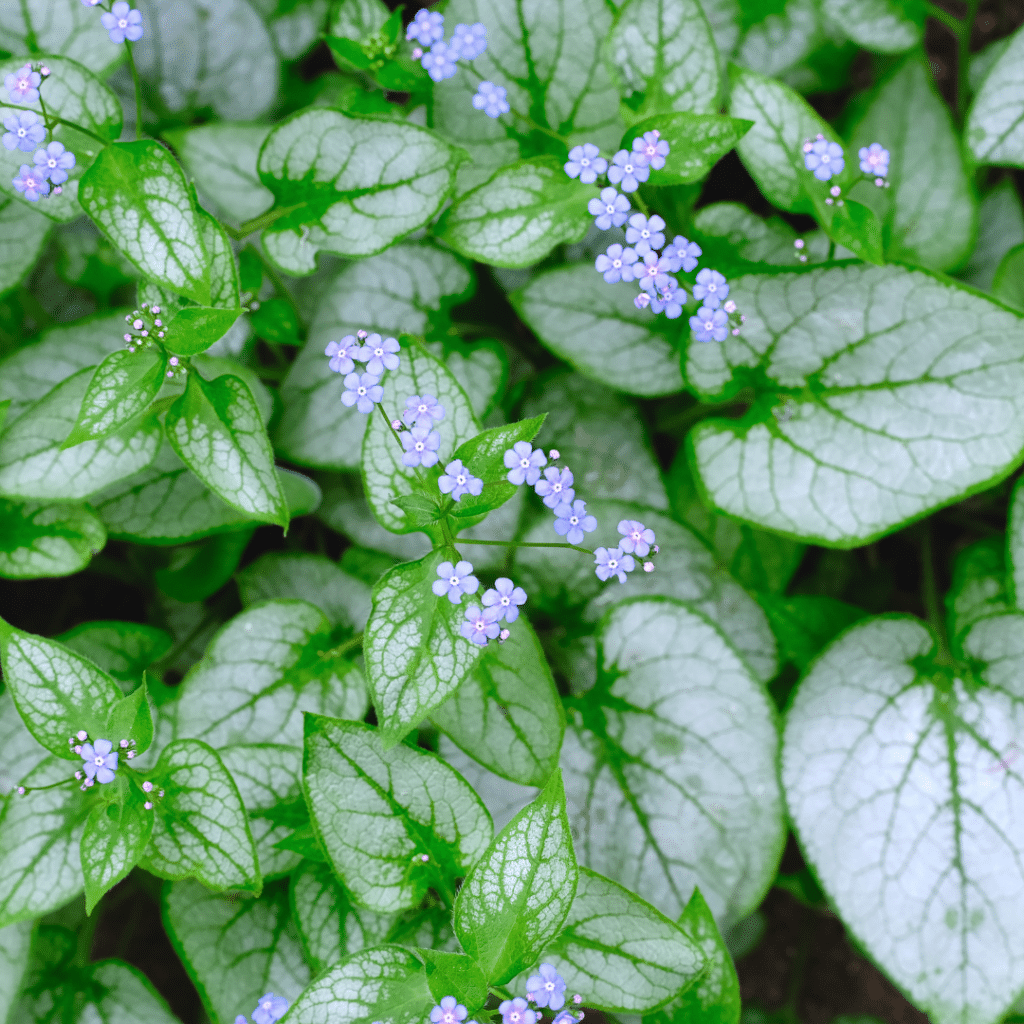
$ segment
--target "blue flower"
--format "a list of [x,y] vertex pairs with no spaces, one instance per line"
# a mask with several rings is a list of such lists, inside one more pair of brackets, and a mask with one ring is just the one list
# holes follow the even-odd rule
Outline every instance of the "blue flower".
[[574,480],[572,472],[568,469],[559,470],[553,466],[545,470],[544,479],[539,480],[535,486],[536,493],[543,498],[545,506],[552,509],[563,502],[572,502],[575,496],[573,486]]
[[726,299],[729,293],[729,287],[724,276],[717,271],[704,268],[697,275],[693,293],[695,299],[702,300],[705,307],[715,309],[720,305],[722,300]]
[[481,21],[471,25],[460,23],[456,25],[451,43],[452,48],[456,51],[459,57],[466,60],[472,60],[481,55],[487,49],[487,33],[485,25]]
[[329,367],[332,371],[349,375],[354,369],[354,360],[362,361],[366,358],[362,344],[354,335],[347,335],[339,341],[330,341],[325,349],[325,354],[330,358]]
[[608,247],[606,254],[598,254],[595,263],[595,267],[598,272],[602,273],[607,283],[616,283],[621,280],[627,282],[633,281],[635,276],[633,265],[638,261],[638,253],[632,248],[624,248],[620,243],[614,243]]
[[366,368],[367,373],[378,376],[382,375],[385,369],[394,370],[398,368],[400,361],[396,353],[401,349],[396,339],[389,337],[383,340],[380,334],[375,333],[368,336],[365,342],[364,351],[364,357],[367,361]]
[[699,342],[724,341],[728,334],[728,315],[721,309],[713,310],[703,305],[695,315],[690,317],[689,322],[696,338]]
[[[499,633],[500,609],[490,608],[483,610],[477,605],[468,606],[465,612],[465,620],[461,626],[461,635],[477,645],[486,646],[489,640],[497,637]],[[447,996],[442,999],[440,1006],[435,1006],[430,1015],[431,1020],[440,1024],[456,1024],[467,1016],[467,1009],[461,1005],[455,1005],[449,1009],[444,1009],[445,1002],[450,999],[455,1004],[454,997]],[[461,1016],[456,1015],[461,1011]]]
[[435,42],[427,52],[421,57],[421,65],[435,83],[453,77],[456,72],[459,53],[443,42]]
[[64,145],[57,141],[53,141],[44,149],[38,150],[34,155],[34,161],[37,166],[49,179],[54,184],[61,184],[68,180],[67,172],[75,167],[76,159],[74,154],[66,151]]
[[[236,1016],[234,1024],[248,1024],[247,1018],[244,1015],[240,1014]],[[89,4],[89,0],[83,0],[83,3]]]
[[83,767],[86,776],[103,784],[112,782],[115,777],[115,772],[118,766],[118,753],[113,750],[113,744],[110,740],[99,739],[92,743],[84,743],[81,748],[81,756],[84,762]]
[[647,181],[650,173],[644,155],[620,149],[615,155],[607,173],[609,181],[615,184],[621,183],[622,192],[633,192],[638,189],[639,183]]
[[632,556],[623,552],[620,548],[607,549],[599,546],[595,551],[596,574],[600,580],[606,581],[615,575],[622,585],[626,582],[626,573],[633,571],[636,567]]
[[671,283],[676,283],[668,275],[671,265],[669,259],[654,252],[648,252],[643,258],[643,266],[638,268],[634,272],[639,284],[640,288],[653,294],[657,290],[662,288]]
[[428,468],[438,463],[438,452],[440,441],[439,432],[431,430],[429,423],[419,423],[409,431],[404,431],[399,435],[406,450],[403,456],[403,464],[410,467],[421,466]]
[[41,83],[41,75],[37,72],[33,71],[30,65],[26,64],[16,72],[6,75],[4,84],[8,92],[11,103],[20,104],[35,102],[40,98],[39,87]]
[[526,984],[526,989],[528,996],[532,996],[538,1007],[548,1007],[552,1010],[559,1010],[564,1006],[565,1000],[564,995],[566,988],[566,983],[551,964],[543,963],[539,967],[538,974],[530,976]]
[[613,225],[618,227],[625,223],[630,206],[629,201],[615,189],[611,187],[607,187],[601,191],[600,196],[592,198],[588,204],[589,213],[595,216],[595,225],[602,230],[607,230]]
[[656,315],[664,311],[668,319],[677,319],[682,315],[683,307],[687,300],[687,295],[684,289],[680,288],[670,279],[669,283],[659,289],[656,294],[651,297],[650,308]]
[[569,153],[569,159],[563,167],[567,175],[572,178],[578,177],[582,183],[591,184],[595,182],[598,175],[606,172],[608,165],[607,160],[600,156],[599,148],[590,142],[574,147]]
[[426,394],[422,396],[414,395],[406,400],[406,407],[402,414],[402,418],[407,425],[419,424],[422,420],[428,424],[432,422],[439,422],[444,418],[445,410],[433,395]]
[[639,521],[623,520],[618,523],[618,531],[624,539],[620,543],[620,548],[625,552],[643,557],[649,553],[650,546],[654,544],[656,539],[655,532]]
[[540,476],[541,468],[547,463],[547,457],[541,449],[534,450],[529,442],[519,441],[504,453],[504,464],[509,470],[507,477],[508,481],[517,486],[525,482],[531,486],[535,484]]
[[355,405],[360,413],[367,414],[371,413],[375,403],[381,402],[383,390],[379,383],[379,377],[369,373],[358,374],[353,372],[348,374],[345,378],[344,383],[347,390],[341,396],[342,403],[348,407]]
[[483,484],[481,479],[473,476],[463,465],[461,460],[454,460],[445,466],[445,474],[440,477],[438,481],[439,489],[446,494],[450,493],[454,500],[459,501],[467,493],[473,496],[477,496],[482,492]]
[[702,256],[702,249],[697,243],[688,241],[684,236],[677,235],[663,253],[663,257],[669,261],[671,273],[677,273],[681,270],[686,273],[691,272],[697,265],[697,257]]
[[449,561],[445,561],[438,566],[436,571],[439,578],[432,583],[432,591],[437,597],[447,596],[452,604],[460,604],[463,594],[473,594],[478,590],[479,582],[477,578],[472,575],[473,568],[472,564],[466,561],[461,561],[455,566]]
[[3,137],[3,144],[8,151],[18,149],[24,152],[30,152],[45,139],[45,128],[39,121],[37,115],[29,111],[19,112],[12,111],[5,114],[4,123],[7,132]]
[[536,1024],[537,1013],[529,1008],[526,1000],[520,996],[514,999],[504,1001],[498,1006],[503,1020],[502,1024]]
[[252,1020],[257,1024],[273,1024],[283,1017],[288,1008],[289,1004],[283,997],[277,996],[271,991],[260,997],[257,1006],[252,1015]]
[[[125,0],[120,0],[114,3],[110,13],[103,13],[100,19],[104,28],[108,30],[110,41],[117,44],[122,44],[126,40],[134,42],[142,38],[143,34],[142,21],[142,14],[137,10],[133,10]],[[264,1024],[263,1021],[256,1024]]]
[[664,220],[656,214],[648,218],[642,212],[630,216],[626,236],[627,242],[634,245],[639,255],[643,256],[652,249],[660,249],[664,246],[665,238],[663,231],[665,224]]
[[660,138],[660,132],[656,130],[645,132],[642,138],[634,138],[632,146],[633,151],[643,156],[652,169],[659,170],[665,166],[665,157],[670,153],[670,144],[665,140]]
[[639,310],[643,310],[649,307],[651,303],[651,297],[646,291],[641,291],[634,299],[634,305]]
[[845,164],[842,148],[836,142],[830,142],[822,137],[811,143],[809,151],[806,143],[804,147],[805,159],[805,167],[812,172],[819,181],[826,181],[843,171]]
[[867,147],[863,147],[859,150],[860,168],[864,173],[884,178],[888,175],[890,152],[876,142]]
[[406,39],[411,40],[415,38],[423,47],[428,47],[432,44],[442,40],[444,35],[444,18],[442,14],[424,9],[419,9],[407,29]]
[[495,588],[487,590],[483,596],[483,604],[496,613],[496,621],[500,621],[503,616],[507,623],[513,623],[519,616],[519,607],[527,601],[527,595],[523,588],[514,586],[512,579],[504,577],[496,579]]
[[488,81],[480,82],[477,92],[472,99],[472,103],[475,109],[482,110],[491,118],[496,118],[510,110],[510,106],[506,99],[507,93],[505,88]]
[[49,193],[50,187],[43,174],[36,168],[32,168],[24,164],[20,166],[19,175],[12,180],[12,184],[18,192],[23,193],[25,198],[31,202],[37,202],[40,197]]
[[560,536],[564,536],[572,544],[580,544],[584,538],[584,532],[593,532],[597,526],[597,521],[595,517],[586,513],[586,502],[579,498],[571,503],[563,502],[555,506],[554,511],[556,518],[554,522],[554,529]]

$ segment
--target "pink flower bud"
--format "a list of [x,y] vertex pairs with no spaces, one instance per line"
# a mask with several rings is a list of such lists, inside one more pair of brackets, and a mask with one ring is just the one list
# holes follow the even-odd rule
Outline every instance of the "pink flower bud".
[[151,792],[153,788],[153,784],[149,781],[145,781],[142,785],[143,791],[147,793]]
[[797,238],[793,243],[795,248],[799,250],[804,248],[805,244],[805,240],[801,238]]
[[25,787],[23,786],[19,786],[18,788],[17,786],[17,791],[18,795],[25,795],[26,791]]
[[160,307],[155,305],[152,308],[152,312],[154,315],[158,315],[161,311]]
[[549,458],[553,461],[558,461],[560,457],[560,452],[556,449],[551,449],[549,452]]
[[84,730],[80,730],[77,734],[77,739],[82,742],[86,741],[88,737],[88,733]]
[[654,571],[655,567],[652,561],[646,561],[643,566],[645,572],[649,573]]
[[146,801],[144,804],[144,809],[147,810],[152,810],[153,808],[153,803],[150,801]]

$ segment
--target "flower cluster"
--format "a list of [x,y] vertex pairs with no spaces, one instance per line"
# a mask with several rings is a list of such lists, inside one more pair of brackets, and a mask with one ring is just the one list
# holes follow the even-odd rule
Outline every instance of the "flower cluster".
[[[121,44],[127,41],[136,42],[143,37],[142,15],[138,10],[132,9],[129,3],[124,0],[118,0],[100,16],[101,25],[108,31],[110,41],[116,44]],[[83,5],[87,7],[98,7],[102,0],[82,0]]]
[[[634,139],[631,150],[622,149],[613,155],[611,163],[601,156],[597,146],[587,143],[574,147],[569,154],[569,159],[564,166],[565,172],[572,178],[578,177],[584,184],[593,184],[599,175],[605,175],[611,184],[620,186],[623,193],[634,193],[641,183],[648,180],[651,169],[658,170],[665,166],[665,159],[670,151],[669,143],[661,137],[657,130],[645,132],[643,137]],[[626,204],[615,212],[620,213],[629,208],[628,200],[620,200]],[[592,201],[591,212],[595,213]]]
[[[805,168],[813,173],[814,177],[823,183],[831,180],[843,172],[846,166],[844,151],[838,143],[827,140],[820,132],[815,139],[806,139],[802,146]],[[888,176],[890,153],[877,141],[859,149],[859,167],[862,175],[871,178],[877,187],[889,187]],[[843,200],[839,198],[842,191],[839,185],[833,185],[825,202],[830,205],[844,206]]]
[[[496,579],[495,587],[485,591],[482,598],[483,608],[478,605],[467,605],[465,612],[465,620],[461,626],[461,635],[479,646],[486,646],[489,640],[498,638],[501,643],[510,636],[510,630],[499,627],[502,620],[510,624],[518,618],[520,606],[527,601],[527,593],[506,576]],[[443,562],[435,569],[439,578],[432,583],[432,592],[439,597],[447,596],[452,604],[461,604],[462,596],[477,593],[480,585],[470,562],[463,560],[454,565],[449,561]]]
[[[133,310],[131,314],[126,315],[125,320],[129,329],[123,336],[128,352],[133,353],[159,343],[165,338],[166,326],[161,318],[161,308],[158,304],[151,307],[148,303],[143,303],[140,308]],[[187,368],[177,356],[171,356],[168,361],[167,378],[173,378],[178,374],[187,375]]]
[[[433,81],[438,82],[453,77],[456,73],[459,60],[471,61],[482,54],[487,48],[486,28],[482,23],[466,24],[457,24],[450,41],[444,42],[444,15],[424,8],[418,11],[407,29],[406,40],[419,43],[412,51],[413,58],[418,59]],[[506,90],[500,89],[503,97]]]
[[74,736],[68,738],[69,752],[82,758],[83,768],[75,773],[75,779],[82,783],[80,787],[83,792],[92,787],[95,783],[106,784],[114,781],[118,767],[120,751],[124,751],[128,760],[136,757],[136,740],[121,739],[117,745],[117,750],[112,740],[100,738],[90,742],[88,731],[81,730]]
[[[644,558],[653,550],[655,554],[659,550],[655,542],[655,532],[639,521],[623,520],[618,523],[618,531],[622,537],[617,547],[611,549],[600,547],[595,550],[596,575],[604,582],[615,576],[622,585],[627,581],[627,574],[636,568],[636,561],[633,556]],[[651,572],[655,569],[652,560],[643,561],[644,572]]]
[[[397,369],[400,363],[398,353],[400,346],[395,337],[382,338],[380,334],[359,330],[356,335],[347,335],[339,341],[330,341],[324,352],[330,359],[329,366],[332,371],[345,374],[344,383],[346,388],[341,397],[342,403],[349,407],[355,406],[361,414],[369,414],[381,400],[383,393],[380,381],[385,371]],[[355,372],[355,362],[365,363],[364,372]]]
[[[584,1018],[582,1011],[578,1014],[564,1008],[566,984],[552,964],[544,963],[539,966],[538,973],[529,977],[526,986],[527,994],[525,998],[518,996],[502,1001],[498,1008],[503,1024],[536,1024],[544,1015],[529,1005],[534,1002],[538,1008],[548,1008],[556,1013],[553,1024],[579,1024]],[[451,995],[447,995],[430,1011],[429,1020],[432,1024],[476,1024],[475,1020],[466,1022],[468,1010]],[[580,1005],[583,997],[576,993],[573,997],[573,1004]]]
[[[251,1016],[252,1024],[274,1024],[284,1016],[289,1006],[288,1001],[272,992],[268,992],[259,998],[257,1005]],[[248,1024],[244,1015],[240,1014],[235,1018],[235,1024]]]

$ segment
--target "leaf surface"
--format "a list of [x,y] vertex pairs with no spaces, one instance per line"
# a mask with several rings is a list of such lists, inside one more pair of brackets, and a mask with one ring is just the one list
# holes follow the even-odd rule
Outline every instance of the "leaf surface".
[[25,503],[0,499],[0,577],[15,579],[67,576],[79,571],[88,565],[93,555],[101,551],[106,542],[106,532],[100,519],[86,505]]
[[965,131],[965,141],[977,163],[1024,166],[1024,29],[1018,29],[983,81],[968,115]]

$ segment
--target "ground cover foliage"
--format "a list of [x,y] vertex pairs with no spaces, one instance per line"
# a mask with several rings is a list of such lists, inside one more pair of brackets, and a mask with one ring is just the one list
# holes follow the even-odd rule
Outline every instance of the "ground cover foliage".
[[1024,1020],[1024,733],[1024,206],[1024,13],[1014,6],[861,0],[455,0],[422,10],[351,0],[0,0],[0,738],[0,1024],[277,1024],[579,1024],[784,1024],[877,1019],[969,1024]]

